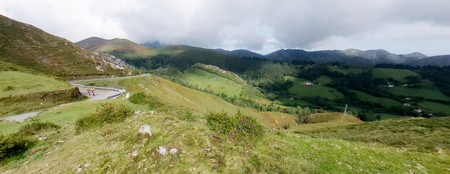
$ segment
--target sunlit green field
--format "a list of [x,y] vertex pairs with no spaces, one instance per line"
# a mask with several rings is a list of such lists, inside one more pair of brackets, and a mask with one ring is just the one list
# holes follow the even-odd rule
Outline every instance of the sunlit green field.
[[216,93],[223,93],[230,97],[237,96],[243,92],[243,86],[233,81],[215,74],[207,72],[206,71],[195,68],[191,68],[183,74],[180,78],[183,82],[196,86],[201,89],[207,89],[211,90]]
[[313,97],[317,96],[328,99],[333,100],[335,99],[344,97],[343,94],[336,90],[336,89],[324,86],[315,85],[309,86],[305,86],[304,84],[300,83],[295,83],[289,90],[289,92],[295,95],[302,97]]
[[52,91],[71,88],[70,83],[59,81],[51,77],[29,74],[20,72],[12,71],[0,71],[0,98],[11,96],[23,95],[26,94]]
[[417,97],[422,97],[426,99],[439,100],[443,100],[450,101],[450,97],[447,96],[443,94],[436,88],[431,88],[427,87],[417,88],[397,87],[393,87],[395,88],[389,88],[388,91],[393,94],[398,96]]
[[360,100],[363,101],[377,103],[384,107],[388,108],[396,106],[399,107],[403,105],[399,102],[398,101],[386,98],[378,97],[373,96],[359,91],[350,91],[354,93],[355,93]]

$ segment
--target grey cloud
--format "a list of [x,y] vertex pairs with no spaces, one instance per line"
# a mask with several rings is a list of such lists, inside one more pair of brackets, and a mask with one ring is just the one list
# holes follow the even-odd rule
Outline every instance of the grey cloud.
[[[173,0],[169,1],[159,0],[98,0],[94,2],[90,0],[67,1],[51,0],[43,0],[38,3],[32,0],[3,0],[0,9],[7,16],[33,24],[50,32],[70,39],[74,41],[95,35],[102,37],[126,37],[137,42],[158,41],[171,44],[186,44],[205,47],[242,48],[265,52],[269,49],[278,49],[282,47],[312,49],[357,48],[380,48],[396,50],[422,51],[428,54],[443,54],[450,51],[441,45],[450,45],[450,39],[447,33],[450,32],[450,1],[446,0],[425,1],[421,0],[388,0],[366,1],[344,0],[185,0]],[[410,42],[419,43],[428,43],[422,48],[411,46]],[[439,34],[430,34],[426,31],[439,31]],[[399,36],[393,37],[388,36],[400,32]],[[432,47],[429,43],[437,45],[438,49]],[[404,32],[400,30],[409,30]]]

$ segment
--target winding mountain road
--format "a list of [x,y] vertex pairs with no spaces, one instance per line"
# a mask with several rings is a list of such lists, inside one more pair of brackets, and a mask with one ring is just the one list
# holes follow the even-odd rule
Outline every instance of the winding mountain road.
[[[83,80],[78,80],[70,81],[71,84],[77,87],[82,95],[89,97],[89,100],[102,100],[115,98],[125,93],[125,89],[114,88],[104,87],[92,86],[88,86],[80,84],[79,85],[80,82],[93,81],[101,80],[116,79],[123,79],[136,77],[138,76],[129,76],[125,77],[120,77],[102,78]],[[2,118],[0,118],[2,120],[19,122],[23,122],[24,121],[28,118],[37,116],[38,114],[42,112],[42,110],[37,110],[39,111],[36,111],[9,116]],[[94,88],[95,90],[95,96],[91,95],[88,95],[87,88]],[[145,76],[149,74],[144,74],[142,75],[138,75],[141,76]]]

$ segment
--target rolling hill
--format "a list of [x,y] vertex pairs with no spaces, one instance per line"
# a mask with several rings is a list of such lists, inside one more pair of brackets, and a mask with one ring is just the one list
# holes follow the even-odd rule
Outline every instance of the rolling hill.
[[[7,127],[24,133],[9,132],[7,136],[0,136],[1,142],[11,142],[11,136],[15,136],[15,140],[27,139],[30,143],[29,147],[17,155],[0,161],[0,173],[71,173],[76,172],[97,173],[121,172],[128,173],[407,173],[446,173],[449,164],[448,147],[448,118],[432,119],[419,119],[391,122],[364,123],[351,116],[334,113],[312,115],[310,121],[319,123],[293,126],[292,130],[276,129],[276,121],[291,123],[290,116],[272,112],[260,112],[246,108],[238,108],[214,96],[181,86],[156,76],[151,75],[133,78],[86,82],[109,86],[121,86],[134,93],[142,92],[149,96],[154,103],[161,102],[158,108],[150,108],[148,103],[143,105],[133,104],[128,100],[116,99],[108,101],[86,101],[53,108],[41,114],[39,118],[47,122],[30,121],[16,125],[6,125],[0,122],[0,131]],[[245,130],[253,130],[251,126],[232,129],[237,131],[225,136],[211,124],[209,113],[215,112],[242,113],[255,118],[265,125],[256,139],[245,138],[235,139],[239,136],[245,136]],[[77,121],[97,112],[95,108],[105,106],[105,103],[128,106],[133,112],[123,121],[94,127],[88,130],[77,131]],[[140,134],[139,130],[146,124],[151,125],[152,135]],[[222,126],[234,126],[225,122]],[[234,116],[226,116],[221,121]],[[242,122],[248,122],[248,116]],[[299,128],[305,125],[309,128]]]
[[364,51],[356,49],[336,50],[309,51],[297,49],[282,49],[269,54],[264,57],[273,60],[277,60],[290,62],[295,61],[313,61],[317,63],[334,62],[338,62],[343,64],[365,66],[370,66],[383,63],[405,64],[409,62],[421,59],[427,57],[420,53],[414,53],[403,55],[398,55],[390,53],[384,50],[370,50]]
[[0,16],[0,65],[8,65],[10,70],[21,70],[38,72],[64,78],[77,78],[87,76],[93,76],[121,74],[126,74],[128,70],[123,67],[118,65],[114,62],[103,59],[83,49],[67,40],[47,33],[31,25],[19,22],[1,15]]
[[107,40],[102,38],[96,37],[91,37],[80,41],[75,44],[77,44],[81,47],[94,53],[99,52],[125,51],[131,53],[141,55],[155,55],[156,53],[153,49],[142,46],[131,41],[126,39],[118,39],[118,38]]
[[438,66],[450,66],[450,55],[441,55],[439,56],[433,56],[418,60],[407,63],[410,65],[417,66],[431,65]]

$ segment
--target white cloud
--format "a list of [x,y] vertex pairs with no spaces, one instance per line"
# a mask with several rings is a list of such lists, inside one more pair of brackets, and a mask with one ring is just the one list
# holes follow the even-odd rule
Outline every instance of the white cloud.
[[450,5],[450,1],[446,0],[423,1],[419,0],[389,0],[367,1],[341,0],[281,0],[277,1],[265,0],[173,0],[169,1],[159,0],[52,0],[2,0],[0,7],[0,13],[17,20],[29,23],[53,34],[64,37],[72,41],[77,41],[92,36],[97,36],[106,38],[123,37],[139,42],[153,41],[158,40],[164,43],[175,44],[188,44],[196,46],[233,49],[238,48],[250,49],[266,53],[283,47],[292,48],[315,49],[338,49],[353,48],[368,49],[381,48],[398,53],[420,51],[430,55],[437,54],[449,54],[450,50],[441,45],[449,45],[450,20],[448,20]]
[[415,23],[390,23],[384,24],[367,32],[360,34],[355,34],[351,36],[344,37],[340,36],[331,36],[326,39],[320,41],[313,44],[312,48],[317,49],[344,49],[348,48],[369,49],[377,49],[382,48],[395,53],[409,53],[426,49],[423,53],[430,55],[439,54],[448,54],[449,50],[448,45],[450,45],[450,27],[434,25],[434,24],[422,22]]

